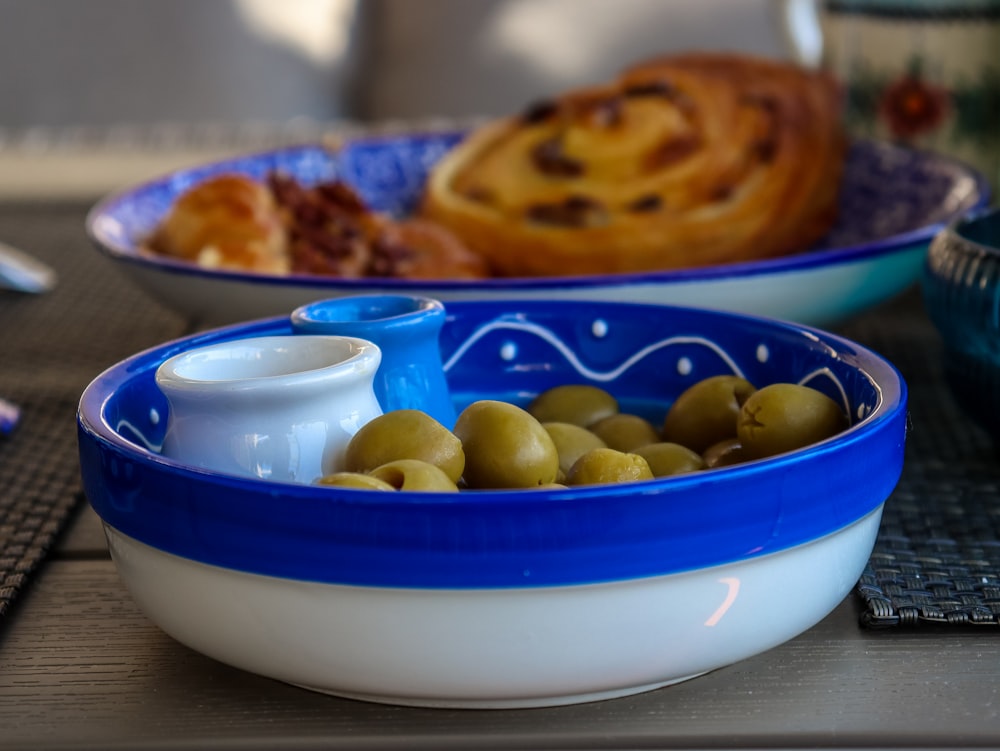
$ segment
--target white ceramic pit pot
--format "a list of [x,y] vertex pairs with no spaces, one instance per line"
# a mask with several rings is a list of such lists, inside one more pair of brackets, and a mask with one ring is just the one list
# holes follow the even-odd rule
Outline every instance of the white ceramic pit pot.
[[373,378],[382,357],[377,346],[367,340],[340,336],[267,336],[218,343],[184,352],[165,361],[156,371],[156,383],[169,402],[169,416],[161,452],[165,456],[191,466],[224,473],[287,482],[309,483],[339,468],[348,441],[365,423],[382,413],[373,390]]

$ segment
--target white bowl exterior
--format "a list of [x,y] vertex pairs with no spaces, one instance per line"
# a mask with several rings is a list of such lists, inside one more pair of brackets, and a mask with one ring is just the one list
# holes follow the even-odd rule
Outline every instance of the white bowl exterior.
[[[618,284],[611,282],[586,286],[533,288],[501,287],[497,292],[427,287],[406,292],[431,297],[444,301],[488,299],[492,296],[504,299],[597,300],[707,307],[734,312],[795,321],[809,326],[828,326],[907,290],[920,276],[925,250],[923,245],[905,246],[897,251],[835,264],[809,266],[778,272],[697,280]],[[334,287],[255,284],[238,279],[216,278],[205,275],[176,273],[168,269],[126,262],[125,267],[136,282],[164,304],[190,313],[201,326],[220,325],[282,314],[315,300],[356,293],[352,288],[337,292]],[[365,294],[395,293],[399,290],[379,289],[375,283]]]
[[549,706],[598,700],[646,691],[723,667],[781,644],[819,622],[853,589],[873,548],[882,513],[881,506],[859,520],[825,537],[781,552],[690,572],[612,583],[515,589],[408,589],[347,586],[275,578],[207,565],[150,547],[105,525],[111,553],[134,600],[165,632],[187,646],[232,666],[316,691],[380,702],[419,706],[493,708]]

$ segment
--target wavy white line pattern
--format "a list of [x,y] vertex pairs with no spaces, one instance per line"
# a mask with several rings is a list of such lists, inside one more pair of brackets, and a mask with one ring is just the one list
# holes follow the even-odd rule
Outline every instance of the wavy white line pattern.
[[694,344],[703,346],[715,353],[736,376],[744,377],[743,372],[734,360],[718,345],[707,338],[696,336],[684,336],[668,337],[648,345],[632,355],[612,370],[601,372],[586,366],[563,340],[549,328],[533,323],[514,321],[493,321],[477,329],[448,359],[444,364],[445,372],[450,371],[464,356],[473,345],[489,333],[500,330],[518,331],[531,334],[547,342],[560,352],[579,374],[598,382],[607,382],[613,380],[653,352],[671,346],[681,344]]
[[[475,330],[443,364],[445,372],[452,370],[472,347],[487,334],[496,331],[518,331],[535,336],[553,346],[573,367],[581,375],[595,382],[611,382],[652,353],[674,345],[700,345],[710,350],[720,358],[735,376],[745,377],[744,372],[730,355],[719,345],[707,338],[698,336],[679,336],[667,337],[644,347],[627,358],[615,368],[607,371],[598,371],[585,365],[567,343],[549,328],[538,324],[520,321],[501,320],[490,322]],[[806,374],[798,382],[801,386],[819,378],[828,378],[837,390],[846,414],[851,415],[849,398],[843,385],[837,377],[829,368],[823,367]],[[149,450],[160,451],[160,445],[148,439],[138,427],[122,419],[115,428],[120,434],[124,428],[137,437]],[[499,355],[502,359],[510,361],[516,357],[517,347],[512,341],[501,344]],[[607,323],[599,318],[592,326],[592,330],[600,339],[608,333]],[[766,360],[769,355],[766,345],[762,344],[757,347],[758,360]],[[152,410],[149,418],[155,425],[159,420],[159,414]],[[866,406],[860,405],[858,419],[864,415],[860,412]],[[681,357],[678,362],[682,364],[689,359]]]
[[162,443],[155,442],[146,437],[140,428],[127,420],[122,419],[118,421],[115,427],[116,432],[123,436],[126,430],[134,435],[139,442],[148,450],[158,453],[162,450]]
[[[534,335],[550,344],[563,355],[578,373],[596,382],[611,382],[651,353],[673,345],[684,344],[694,344],[706,347],[718,356],[729,368],[734,375],[745,377],[742,370],[731,356],[715,342],[701,336],[682,336],[668,337],[648,345],[632,355],[614,369],[602,372],[588,367],[576,356],[571,347],[549,328],[529,322],[500,320],[488,323],[475,331],[448,359],[443,365],[446,372],[455,367],[474,344],[490,332],[501,330],[518,331]],[[849,397],[842,383],[828,367],[822,367],[807,374],[798,381],[799,385],[806,385],[819,378],[828,378],[838,393],[845,413],[851,417],[851,407]],[[512,342],[502,344],[500,356],[507,361],[515,359],[517,348]],[[598,318],[592,325],[592,332],[600,332],[600,338],[608,334],[607,322]],[[771,356],[767,345],[762,343],[756,349],[757,360],[764,362]],[[679,360],[679,371],[685,374],[691,369],[682,367],[686,357]],[[862,410],[869,411],[861,404],[857,418],[863,418]]]
[[811,372],[803,377],[798,381],[799,385],[806,385],[811,381],[821,377],[827,377],[833,384],[839,393],[844,411],[850,418],[851,412],[850,403],[845,389],[840,381],[830,369],[824,367]]

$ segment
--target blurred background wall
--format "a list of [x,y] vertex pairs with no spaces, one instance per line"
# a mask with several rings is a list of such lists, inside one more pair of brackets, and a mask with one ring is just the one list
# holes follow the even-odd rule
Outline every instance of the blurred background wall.
[[267,121],[447,117],[517,112],[526,102],[568,87],[602,80],[626,64],[647,56],[685,49],[727,49],[779,56],[789,54],[782,30],[782,3],[777,0],[0,0],[0,129],[42,126]]
[[374,118],[428,114],[501,114],[520,111],[526,103],[573,86],[599,82],[615,75],[623,67],[646,57],[682,50],[734,50],[782,57],[786,52],[780,21],[782,3],[772,0],[470,0],[374,0],[375,14],[368,61],[375,86],[361,88],[361,113]]
[[174,169],[243,153],[320,140],[356,127],[409,127],[519,112],[526,104],[575,86],[601,82],[626,65],[652,55],[692,49],[743,51],[779,57],[789,55],[784,23],[787,7],[815,0],[0,0],[0,199],[92,198]]

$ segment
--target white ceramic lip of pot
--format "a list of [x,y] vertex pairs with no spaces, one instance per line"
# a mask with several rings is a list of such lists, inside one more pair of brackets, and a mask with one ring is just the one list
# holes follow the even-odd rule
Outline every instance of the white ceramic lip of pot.
[[219,391],[273,388],[279,381],[290,386],[304,386],[342,373],[345,378],[375,371],[382,355],[373,343],[354,337],[319,335],[303,336],[267,336],[218,343],[181,353],[166,360],[157,369],[156,382],[161,388],[181,391],[210,389]]

